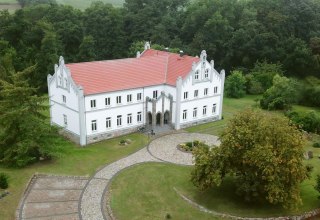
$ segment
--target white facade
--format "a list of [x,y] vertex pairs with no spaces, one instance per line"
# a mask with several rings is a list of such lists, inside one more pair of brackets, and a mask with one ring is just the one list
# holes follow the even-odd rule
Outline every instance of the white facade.
[[55,65],[55,72],[52,76],[48,74],[48,85],[50,104],[50,109],[51,123],[64,128],[70,135],[72,139],[82,145],[108,138],[135,131],[142,126],[162,126],[166,124],[172,125],[176,129],[178,129],[197,124],[221,119],[222,113],[222,105],[225,74],[223,69],[220,74],[215,70],[213,60],[209,63],[206,59],[206,52],[202,51],[199,62],[190,66],[190,72],[183,78],[179,76],[175,86],[164,84],[111,92],[89,95],[84,95],[83,89],[75,84],[68,69],[65,65],[62,56],[59,61],[59,65]]

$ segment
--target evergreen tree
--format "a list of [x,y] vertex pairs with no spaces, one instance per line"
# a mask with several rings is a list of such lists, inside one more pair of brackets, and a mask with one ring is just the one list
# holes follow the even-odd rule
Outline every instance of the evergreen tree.
[[0,163],[9,166],[22,167],[33,162],[40,160],[40,158],[49,159],[58,152],[56,144],[57,132],[56,128],[50,126],[43,112],[49,108],[44,104],[46,97],[40,97],[36,95],[37,89],[29,85],[27,78],[34,72],[36,67],[32,66],[21,72],[15,73],[10,76],[10,82],[2,80],[0,80],[0,85],[2,88],[0,95],[0,126],[1,130],[0,137]]

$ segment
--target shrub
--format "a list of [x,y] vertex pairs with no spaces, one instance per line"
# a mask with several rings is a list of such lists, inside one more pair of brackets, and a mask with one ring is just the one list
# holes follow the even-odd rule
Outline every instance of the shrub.
[[320,142],[317,142],[313,144],[313,147],[316,148],[320,148]]
[[292,111],[289,111],[284,114],[289,118],[296,124],[304,130],[308,132],[319,133],[320,133],[320,114],[319,114],[314,111],[309,111],[303,114],[300,114],[296,112]]
[[0,173],[0,188],[3,189],[7,189],[8,187],[8,176],[4,173]]
[[120,144],[122,145],[126,144],[126,140],[125,139],[121,139],[123,140],[120,140]]
[[[316,180],[316,184],[314,188],[316,188],[314,189],[320,193],[320,175],[317,175]],[[318,196],[318,199],[320,199],[320,196]]]
[[225,86],[225,91],[227,96],[233,98],[240,98],[244,96],[245,95],[246,87],[246,79],[243,75],[241,71],[233,71],[229,77],[228,75]]

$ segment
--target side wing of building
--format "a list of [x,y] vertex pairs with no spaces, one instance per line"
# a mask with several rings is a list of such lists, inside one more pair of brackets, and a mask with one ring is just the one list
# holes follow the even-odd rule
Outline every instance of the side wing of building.
[[81,127],[79,108],[81,104],[81,96],[83,99],[83,94],[82,89],[77,86],[72,79],[70,74],[68,70],[65,66],[64,61],[60,56],[59,65],[55,65],[55,73],[52,75],[48,75],[47,80],[48,86],[48,90],[50,109],[50,116],[51,124],[58,126],[64,129],[66,135],[71,139],[77,143],[83,145],[86,143],[80,143]]
[[191,72],[183,79],[181,78],[177,80],[177,111],[176,118],[178,125],[177,129],[211,121],[220,120],[222,117],[222,108],[225,73],[223,69],[220,74],[215,70],[213,60],[209,63],[206,59],[206,54],[204,50],[201,54],[199,62],[193,64]]

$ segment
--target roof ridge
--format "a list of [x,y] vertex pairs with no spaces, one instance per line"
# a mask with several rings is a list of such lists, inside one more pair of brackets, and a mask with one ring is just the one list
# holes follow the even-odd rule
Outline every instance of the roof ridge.
[[106,62],[119,61],[124,60],[128,60],[132,59],[133,60],[138,58],[120,58],[118,59],[106,60],[90,61],[82,62],[70,63],[66,63],[66,65],[82,64],[93,63]]

